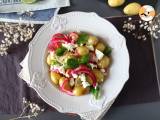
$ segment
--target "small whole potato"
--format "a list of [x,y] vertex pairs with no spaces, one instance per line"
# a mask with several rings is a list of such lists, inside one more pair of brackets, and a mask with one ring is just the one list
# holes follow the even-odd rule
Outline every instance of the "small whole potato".
[[130,15],[135,15],[139,14],[139,9],[140,11],[141,5],[138,3],[134,2],[129,4],[123,9],[123,10],[125,14]]
[[104,56],[98,63],[98,67],[102,69],[103,69],[107,68],[110,64],[110,58],[106,56]]
[[84,94],[85,92],[85,88],[84,88],[81,86],[75,86],[73,90],[73,94],[76,96],[80,96]]
[[81,56],[87,55],[89,53],[89,49],[88,48],[84,46],[81,46],[76,48],[77,53]]
[[101,71],[97,69],[93,69],[93,72],[95,75],[98,83],[102,83],[104,80],[104,75]]
[[47,59],[47,64],[50,65],[51,65],[51,59],[50,54],[48,54]]
[[99,41],[97,37],[95,36],[90,35],[88,39],[88,44],[91,45],[95,46],[98,42]]
[[109,6],[113,7],[117,7],[123,5],[125,1],[126,0],[108,0],[108,2]]
[[59,83],[59,79],[61,78],[61,75],[55,72],[51,72],[50,74],[51,78],[51,81],[56,85],[60,84]]
[[99,51],[103,52],[105,48],[106,47],[104,43],[100,42],[98,42],[97,46],[96,44],[96,49],[100,50]]

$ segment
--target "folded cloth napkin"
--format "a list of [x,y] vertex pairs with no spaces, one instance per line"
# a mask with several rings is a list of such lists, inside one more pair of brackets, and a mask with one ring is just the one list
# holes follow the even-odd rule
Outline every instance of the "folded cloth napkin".
[[[95,111],[91,111],[79,114],[82,119],[83,120],[100,120],[105,114],[109,109],[115,100],[113,100],[107,104],[106,105],[106,106],[101,109],[99,109]],[[30,86],[31,81],[29,73],[28,64],[28,57],[29,53],[27,53],[26,57],[24,59],[20,64],[22,67],[22,69],[20,73],[19,72],[19,77],[22,79]]]
[[43,24],[50,20],[54,15],[54,12],[56,8],[64,7],[69,6],[70,6],[70,4],[69,0],[61,0],[63,1],[57,0],[40,0],[36,3],[32,4],[19,4],[12,2],[15,0],[9,0],[10,2],[2,4],[0,1],[0,21],[9,22],[24,22],[22,23],[30,22],[36,24]]
[[33,4],[25,4],[21,3],[21,0],[0,0],[0,13],[7,13],[16,12],[31,11],[41,10],[53,8],[64,7],[69,6],[70,4],[69,0],[37,0],[37,2]]

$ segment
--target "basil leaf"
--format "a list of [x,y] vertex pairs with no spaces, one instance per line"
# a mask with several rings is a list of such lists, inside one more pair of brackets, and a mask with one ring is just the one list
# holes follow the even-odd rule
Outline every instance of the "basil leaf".
[[61,46],[61,47],[56,49],[56,51],[55,51],[57,56],[62,56],[67,49],[65,47]]
[[99,99],[100,95],[100,88],[98,86],[97,88],[91,87],[91,92],[94,97],[96,100]]
[[70,68],[77,68],[79,65],[78,59],[74,58],[69,58],[67,61],[67,67]]
[[107,46],[103,52],[106,56],[110,56],[112,51],[111,47],[109,47]]
[[89,55],[86,55],[82,56],[79,60],[79,64],[87,64],[89,60]]
[[78,46],[79,45],[84,44],[88,41],[89,35],[85,33],[81,33],[79,36],[78,40],[77,41]]

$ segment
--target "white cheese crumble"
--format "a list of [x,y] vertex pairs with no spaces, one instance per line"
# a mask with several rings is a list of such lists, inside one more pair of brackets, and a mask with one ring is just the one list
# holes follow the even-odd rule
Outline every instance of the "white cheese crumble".
[[96,49],[95,52],[97,59],[100,60],[103,58],[104,54],[100,51]]
[[65,70],[63,66],[55,65],[53,66],[51,66],[50,69],[53,70],[58,70],[61,74],[66,75],[65,72]]
[[79,77],[82,82],[82,86],[85,88],[91,85],[87,82],[85,74],[81,74],[80,76],[79,74]]
[[97,68],[97,65],[95,64],[89,63],[92,69]]
[[90,51],[94,51],[94,49],[93,45],[86,45],[86,46]]
[[70,43],[64,43],[66,44],[62,43],[62,46],[66,48],[67,48],[68,51],[73,51],[73,50],[75,47],[75,45]]
[[74,86],[75,82],[74,83],[74,78],[71,78],[69,82],[70,86]]
[[76,74],[72,74],[73,78],[78,78],[78,75]]

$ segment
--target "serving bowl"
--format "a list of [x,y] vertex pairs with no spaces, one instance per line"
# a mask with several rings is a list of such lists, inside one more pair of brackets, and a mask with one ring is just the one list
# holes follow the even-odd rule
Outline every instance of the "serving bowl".
[[[113,100],[117,97],[129,77],[129,56],[128,51],[126,45],[126,41],[125,39],[110,22],[103,18],[102,18],[95,13],[77,12],[72,12],[68,13],[59,15],[55,18],[53,24],[53,20],[43,26],[37,33],[31,42],[30,41],[29,48],[28,65],[31,82],[31,87],[35,89],[35,90],[42,99],[51,106],[58,110],[60,112],[65,113],[67,112],[80,114],[86,112],[94,111],[100,109],[102,109]],[[50,83],[50,78],[48,72],[48,67],[46,63],[47,50],[47,46],[53,34],[58,33],[70,32],[71,31],[83,31],[97,36],[102,38],[103,42],[107,42],[112,49],[112,64],[110,68],[110,72],[109,76],[102,86],[103,92],[103,96],[99,101],[95,101],[95,105],[91,105],[89,101],[92,99],[90,94],[85,95],[80,97],[74,96],[70,96],[62,92]]]

